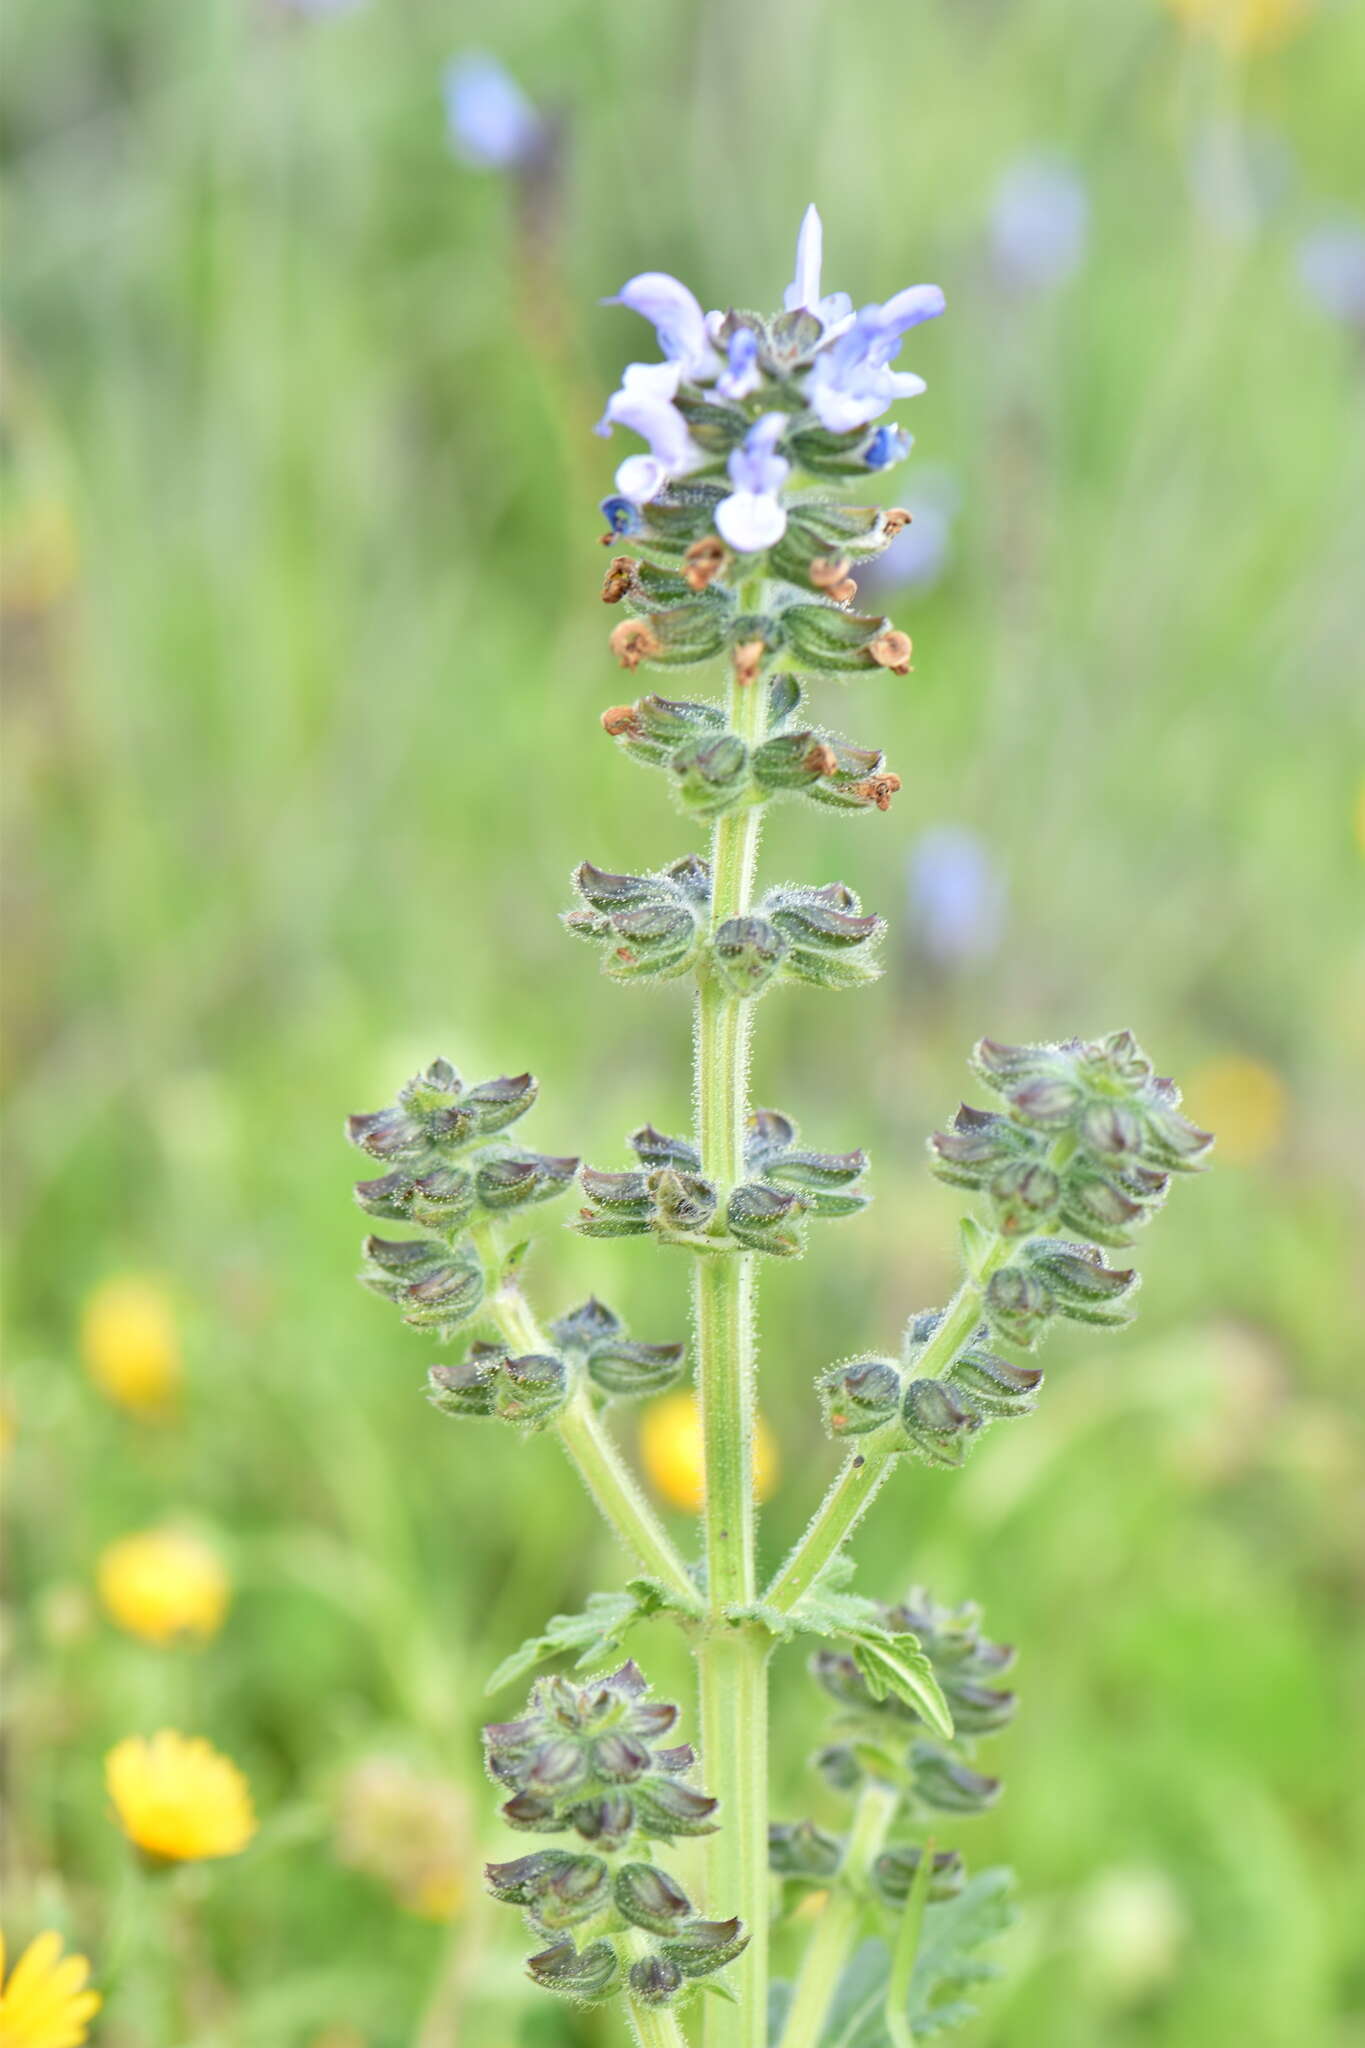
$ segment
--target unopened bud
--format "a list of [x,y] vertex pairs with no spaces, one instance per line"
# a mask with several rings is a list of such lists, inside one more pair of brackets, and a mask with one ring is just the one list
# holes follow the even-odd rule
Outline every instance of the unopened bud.
[[596,1940],[580,1953],[570,1941],[566,1940],[530,1958],[527,1963],[528,1972],[536,1983],[584,2003],[598,2002],[616,1990],[619,1965],[615,1950],[607,1940]]
[[[885,1904],[898,1911],[905,1906],[922,1864],[924,1851],[917,1845],[899,1845],[884,1851],[875,1861],[871,1874],[874,1889]],[[961,1891],[965,1878],[961,1857],[957,1851],[944,1851],[933,1854],[927,1895],[930,1902],[937,1903],[954,1897]]]
[[971,1438],[982,1426],[981,1417],[958,1402],[947,1385],[935,1379],[918,1379],[911,1382],[905,1390],[902,1419],[912,1449],[929,1463],[949,1467],[958,1467],[963,1463]]
[[868,1357],[830,1368],[818,1382],[826,1427],[837,1438],[859,1435],[876,1429],[893,1419],[900,1405],[902,1390],[900,1373],[890,1360]]
[[916,1743],[911,1753],[914,1793],[925,1804],[943,1811],[964,1814],[980,1813],[995,1802],[1001,1789],[999,1780],[976,1773],[944,1752],[927,1743]]
[[672,1934],[693,1912],[690,1900],[666,1872],[650,1864],[631,1863],[621,1867],[614,1880],[613,1893],[618,1909],[630,1923],[656,1934]]
[[631,1966],[628,1977],[631,1996],[646,2006],[665,2006],[683,1985],[683,1973],[676,1963],[664,1956],[656,1954],[639,1959]]
[[843,1859],[844,1845],[842,1839],[827,1832],[808,1819],[794,1824],[770,1824],[768,1832],[768,1857],[770,1870],[780,1877],[824,1885],[837,1874]]

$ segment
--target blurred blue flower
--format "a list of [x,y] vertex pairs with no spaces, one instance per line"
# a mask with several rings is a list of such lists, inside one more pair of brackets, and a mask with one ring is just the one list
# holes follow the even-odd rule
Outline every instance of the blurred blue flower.
[[1365,332],[1365,223],[1353,216],[1345,214],[1324,221],[1300,239],[1297,250],[1297,271],[1307,294],[1323,312],[1344,323]]
[[1003,927],[1007,896],[1006,883],[993,855],[981,838],[965,826],[943,825],[923,831],[913,843],[908,856],[909,909],[913,934],[920,951],[933,966],[947,972],[982,962],[997,948]]
[[898,534],[881,556],[861,566],[857,574],[861,602],[883,603],[899,592],[931,589],[942,577],[952,561],[954,524],[960,510],[961,492],[955,477],[946,469],[927,466],[917,471],[899,498],[911,515],[911,523]]
[[1005,283],[1017,289],[1042,292],[1061,285],[1078,269],[1087,249],[1090,208],[1088,194],[1076,170],[1059,157],[1039,153],[1023,157],[1005,171],[996,185],[990,216],[990,247],[996,270]]
[[773,546],[786,530],[787,515],[777,495],[790,473],[790,463],[775,451],[789,424],[789,414],[776,410],[760,417],[729,456],[728,471],[736,490],[717,505],[715,516],[716,530],[728,546],[741,553],[750,553]]
[[510,171],[536,159],[545,147],[547,128],[543,117],[504,67],[492,55],[472,50],[455,59],[446,69],[443,89],[448,135],[457,154],[471,167]]

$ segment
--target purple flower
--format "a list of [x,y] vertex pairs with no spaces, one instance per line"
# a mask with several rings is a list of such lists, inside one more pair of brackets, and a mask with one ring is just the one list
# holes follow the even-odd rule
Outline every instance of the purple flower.
[[1365,331],[1365,224],[1348,214],[1322,223],[1300,240],[1297,250],[1297,269],[1304,288],[1321,311],[1349,326]]
[[705,459],[692,440],[681,412],[674,403],[682,368],[676,360],[653,364],[632,364],[625,370],[621,387],[611,398],[595,430],[606,437],[616,423],[627,427],[649,442],[650,453],[627,457],[618,468],[615,481],[620,495],[637,506],[655,498],[672,478],[694,469]]
[[833,293],[822,298],[820,292],[822,261],[823,229],[821,217],[812,203],[807,209],[798,234],[795,277],[784,293],[784,308],[789,312],[803,309],[812,313],[827,330],[847,321],[852,312],[852,300],[846,292]]
[[447,128],[452,145],[464,162],[479,169],[510,170],[536,159],[545,145],[546,127],[541,115],[502,65],[490,55],[472,50],[453,61],[446,69],[443,90]]
[[1005,881],[990,850],[976,834],[963,826],[939,826],[922,832],[910,850],[909,887],[912,920],[921,950],[933,965],[945,970],[965,967],[986,959],[996,948],[1002,931],[1007,893]]
[[730,455],[727,468],[736,490],[717,505],[715,517],[717,531],[728,546],[741,553],[753,553],[773,546],[785,531],[788,517],[777,495],[790,472],[790,463],[775,451],[790,422],[790,415],[775,411],[761,416]]
[[807,399],[823,425],[831,433],[846,433],[871,422],[899,399],[918,395],[926,388],[923,379],[911,372],[899,373],[888,367],[899,351],[904,334],[917,325],[942,314],[946,302],[938,286],[922,285],[905,289],[883,305],[866,306],[814,358],[807,385]]
[[1089,224],[1089,197],[1077,173],[1061,159],[1043,154],[1024,158],[1005,171],[997,185],[990,218],[991,251],[998,273],[1009,286],[1028,291],[1045,291],[1063,283],[1079,266],[1085,254]]
[[720,370],[720,360],[712,343],[705,314],[693,293],[677,279],[665,273],[642,273],[630,279],[617,295],[602,302],[608,305],[623,305],[643,315],[655,328],[660,348],[667,359],[679,366],[681,379],[690,382],[711,382]]
[[729,339],[726,367],[717,379],[717,391],[731,400],[740,400],[752,394],[762,384],[762,374],[758,367],[758,337],[752,329],[738,326]]

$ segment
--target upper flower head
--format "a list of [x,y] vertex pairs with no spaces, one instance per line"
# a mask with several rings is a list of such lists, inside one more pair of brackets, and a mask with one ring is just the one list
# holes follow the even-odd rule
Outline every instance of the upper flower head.
[[0,2040],[6,2048],[77,2048],[88,2039],[88,2024],[102,2002],[100,1994],[86,1988],[90,1967],[84,1955],[62,1955],[63,1942],[57,1932],[49,1931],[36,1936],[19,1958],[5,1982],[5,1940],[0,1934]]
[[257,1829],[248,1786],[243,1773],[202,1738],[191,1738],[166,1728],[149,1738],[127,1737],[106,1756],[106,1783],[121,1827],[130,1840],[151,1856],[168,1861],[210,1859],[236,1854],[248,1844]]
[[125,1630],[158,1645],[194,1638],[205,1641],[221,1628],[229,1600],[229,1581],[217,1552],[189,1532],[169,1528],[136,1533],[107,1546],[98,1560],[97,1579],[101,1601],[109,1614]]

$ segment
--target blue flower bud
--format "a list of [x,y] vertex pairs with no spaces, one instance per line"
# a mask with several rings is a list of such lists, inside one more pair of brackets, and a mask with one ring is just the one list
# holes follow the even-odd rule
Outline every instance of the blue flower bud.
[[972,1437],[982,1426],[982,1416],[958,1400],[949,1386],[935,1379],[914,1379],[905,1388],[902,1417],[910,1448],[927,1463],[956,1469],[963,1463]]
[[729,993],[743,997],[755,996],[768,986],[789,950],[788,942],[772,923],[756,915],[728,919],[719,926],[711,942],[711,955],[717,975]]
[[652,1954],[638,1960],[632,1964],[628,1974],[628,1982],[631,1995],[644,2005],[654,2007],[667,2005],[684,1983],[683,1974],[676,1964],[660,1954]]
[[830,1834],[808,1819],[794,1824],[770,1824],[768,1831],[768,1857],[770,1870],[779,1877],[823,1887],[836,1875],[842,1864],[845,1846],[843,1838]]
[[937,1810],[965,1815],[983,1812],[999,1798],[1000,1780],[975,1772],[943,1750],[924,1742],[913,1744],[910,1759],[915,1797],[923,1804]]
[[[924,1852],[920,1845],[904,1844],[892,1846],[875,1859],[871,1873],[872,1884],[879,1898],[894,1911],[900,1911],[906,1904],[919,1872]],[[932,1858],[927,1897],[930,1902],[936,1903],[955,1897],[962,1889],[966,1877],[960,1853],[950,1850],[935,1853]]]
[[818,1382],[826,1428],[836,1438],[858,1436],[879,1428],[896,1417],[902,1401],[901,1371],[889,1360],[873,1357],[857,1359],[830,1368]]
[[617,1871],[613,1884],[613,1895],[617,1908],[631,1924],[652,1933],[665,1935],[675,1932],[694,1912],[690,1900],[667,1873],[651,1864],[627,1863]]
[[726,1223],[731,1234],[744,1248],[777,1256],[794,1256],[802,1250],[800,1231],[792,1227],[801,1219],[807,1205],[795,1190],[775,1188],[763,1183],[745,1183],[732,1192],[726,1209]]
[[538,1985],[585,2004],[597,2003],[619,1991],[620,1966],[615,1950],[609,1941],[598,1939],[581,1952],[567,1939],[528,1959],[527,1971]]

